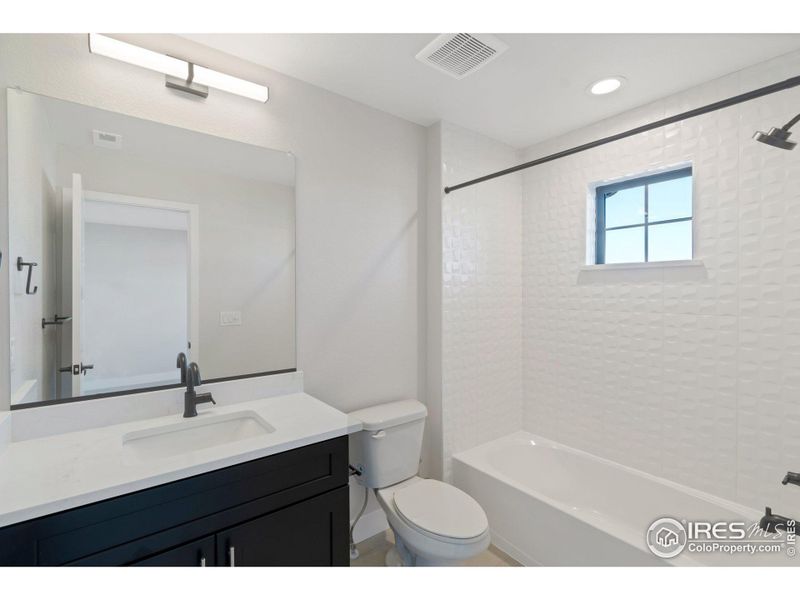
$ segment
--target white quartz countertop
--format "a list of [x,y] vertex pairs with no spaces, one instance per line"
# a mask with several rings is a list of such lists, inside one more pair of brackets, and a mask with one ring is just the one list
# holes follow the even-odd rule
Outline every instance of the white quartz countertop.
[[127,434],[155,427],[174,425],[186,421],[180,413],[7,443],[0,450],[0,527],[95,502],[348,434],[361,428],[343,413],[304,393],[282,395],[223,406],[198,407],[197,420],[213,418],[230,413],[252,411],[273,427],[274,431],[245,439],[159,458],[145,460],[125,448],[122,441]]

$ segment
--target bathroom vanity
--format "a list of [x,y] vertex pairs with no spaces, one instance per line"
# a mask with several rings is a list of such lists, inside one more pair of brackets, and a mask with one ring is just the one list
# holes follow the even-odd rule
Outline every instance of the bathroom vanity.
[[347,437],[334,439],[173,482],[10,526],[0,529],[0,565],[56,565],[237,566],[345,566],[349,564],[348,539]]
[[349,562],[347,539],[349,525],[347,479],[347,437],[335,439],[133,493],[0,529],[0,565],[52,565],[243,566],[346,566]]
[[[287,388],[303,386],[300,373],[205,385],[217,398],[217,406],[200,409],[198,417],[182,418],[180,389],[0,414],[0,476],[0,565],[30,565],[319,566],[349,565],[348,434],[358,428],[347,416],[303,392],[284,393]],[[120,414],[131,413],[138,403],[151,417],[86,428],[79,423],[108,419],[115,404]],[[36,413],[49,424],[50,430],[40,430]],[[277,395],[247,400],[246,395],[268,395],[281,388]],[[100,413],[90,417],[93,406]]]

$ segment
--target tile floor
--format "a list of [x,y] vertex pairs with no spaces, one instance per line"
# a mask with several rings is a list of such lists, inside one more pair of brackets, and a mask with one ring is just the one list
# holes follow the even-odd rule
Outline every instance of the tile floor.
[[[384,561],[386,553],[393,543],[393,535],[391,531],[385,531],[357,544],[360,555],[358,559],[351,561],[351,567],[366,567],[385,566]],[[470,560],[465,562],[463,566],[480,567],[487,566],[496,567],[521,566],[516,561],[495,547],[491,545],[487,550]]]

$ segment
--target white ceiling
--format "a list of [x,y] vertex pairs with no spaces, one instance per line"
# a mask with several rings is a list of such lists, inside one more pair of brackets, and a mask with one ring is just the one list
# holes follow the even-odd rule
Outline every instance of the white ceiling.
[[[510,46],[507,52],[464,80],[455,80],[417,61],[414,55],[438,34],[190,34],[185,37],[227,53],[267,67],[425,126],[442,119],[474,130],[520,148],[566,132],[764,60],[800,48],[800,34],[495,34]],[[594,80],[620,74],[629,80],[619,92],[601,97],[590,96],[585,90]]]

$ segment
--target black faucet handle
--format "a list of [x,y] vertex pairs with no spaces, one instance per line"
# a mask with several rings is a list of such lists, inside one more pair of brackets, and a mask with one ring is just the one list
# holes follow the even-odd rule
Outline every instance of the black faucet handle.
[[216,406],[216,402],[213,397],[211,393],[197,394],[195,401],[197,404],[206,403],[210,403]]
[[800,473],[792,472],[788,472],[783,479],[782,482],[783,485],[792,484],[800,486]]

